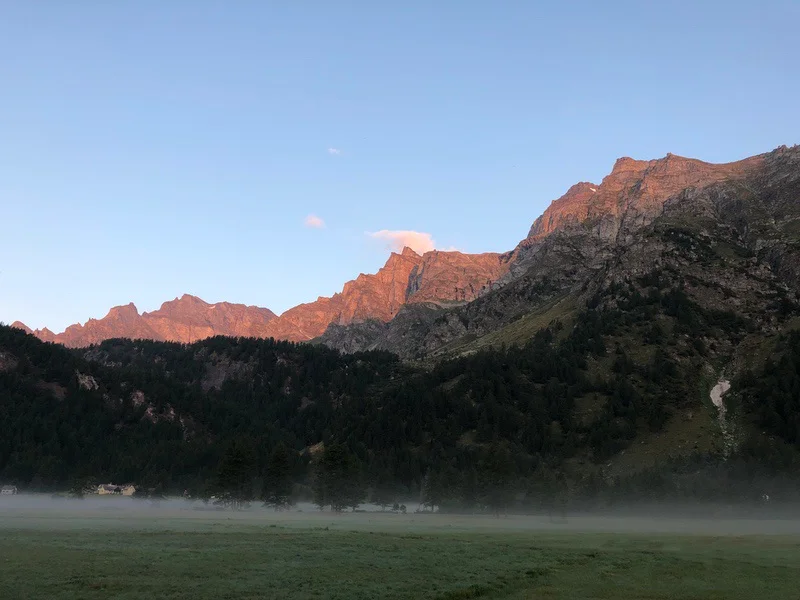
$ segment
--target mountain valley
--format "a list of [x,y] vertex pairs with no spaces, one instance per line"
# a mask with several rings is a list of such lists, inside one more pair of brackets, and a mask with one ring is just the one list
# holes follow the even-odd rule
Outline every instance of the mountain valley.
[[[319,453],[338,444],[352,454],[359,480],[374,494],[429,496],[433,505],[464,509],[490,500],[487,489],[508,489],[504,503],[533,507],[545,497],[617,499],[652,495],[674,499],[736,497],[756,501],[766,488],[775,498],[797,499],[796,467],[800,464],[800,147],[794,146],[721,166],[670,155],[650,162],[621,158],[601,184],[577,183],[534,222],[527,237],[508,253],[475,255],[442,251],[393,253],[382,270],[346,283],[340,293],[292,308],[279,316],[266,309],[226,303],[209,304],[187,295],[140,315],[133,305],[112,309],[107,316],[56,334],[46,330],[32,332],[19,323],[0,329],[0,391],[6,400],[0,412],[0,477],[45,490],[88,476],[145,481],[150,488],[207,490],[217,464],[234,441],[245,438],[254,450],[253,472],[264,475],[270,450],[280,443],[291,449],[293,476],[299,494],[309,493]],[[709,395],[722,380],[730,382],[722,412]]]

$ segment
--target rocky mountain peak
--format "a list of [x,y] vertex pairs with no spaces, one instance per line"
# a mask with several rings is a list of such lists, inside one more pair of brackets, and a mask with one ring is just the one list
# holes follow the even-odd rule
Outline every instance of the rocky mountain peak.
[[[404,310],[410,314],[430,304],[444,306],[474,301],[493,289],[501,288],[525,275],[534,266],[549,273],[549,282],[574,277],[589,264],[600,264],[606,255],[664,212],[676,200],[695,197],[702,188],[724,181],[753,180],[751,174],[785,184],[785,174],[793,169],[800,152],[782,146],[770,153],[731,163],[714,164],[670,154],[655,160],[617,159],[610,173],[598,184],[583,180],[570,187],[563,196],[555,200],[533,224],[526,238],[510,253],[467,254],[462,252],[433,250],[421,255],[408,246],[392,253],[377,273],[361,274],[345,284],[339,293],[291,308],[278,317],[268,309],[224,302],[210,304],[188,293],[162,304],[158,310],[140,315],[133,304],[112,308],[105,318],[71,326],[57,336],[46,330],[32,332],[40,338],[80,347],[112,337],[142,338],[188,342],[215,335],[272,337],[300,342],[321,336],[329,326],[367,322],[389,322]],[[766,197],[773,205],[789,206],[796,198],[789,193],[776,193]],[[576,267],[564,270],[569,261]]]
[[491,289],[492,284],[498,280],[507,270],[508,266],[504,257],[497,253],[468,254],[456,251],[442,251],[434,250],[424,254],[421,261],[413,268],[409,274],[406,296],[407,302],[412,303],[429,302],[438,303],[469,302]]
[[33,330],[32,330],[22,322],[17,320],[17,321],[12,322],[11,327],[23,330],[24,331],[29,334],[33,333]]
[[423,258],[409,247],[404,247],[400,253],[396,252],[391,252],[389,257],[383,267],[380,268],[376,274],[360,274],[360,276],[370,277],[375,276],[380,276],[381,274],[390,272],[397,269],[404,269],[411,265],[416,264]]
[[417,257],[421,256],[417,253],[411,248],[407,246],[404,246],[401,252],[401,255],[407,257]]
[[163,302],[158,310],[143,314],[150,315],[156,314],[163,315],[178,315],[190,312],[203,311],[212,306],[199,298],[189,294],[184,294],[170,301]]
[[110,308],[106,318],[123,319],[129,320],[138,318],[140,316],[137,308],[133,302],[123,305]]
[[590,205],[593,197],[598,191],[599,185],[588,182],[582,182],[572,185],[565,194],[551,203],[550,207],[533,224],[528,234],[528,238],[537,238],[549,234],[559,226],[563,227],[568,222],[577,223],[583,212],[584,208]]
[[556,231],[592,222],[598,234],[605,236],[615,236],[623,220],[627,219],[638,226],[652,219],[661,212],[666,201],[671,197],[688,188],[704,187],[725,179],[743,177],[762,164],[766,155],[761,155],[731,163],[713,164],[668,153],[664,158],[652,160],[638,160],[628,157],[617,158],[611,171],[598,186],[584,182],[574,185],[562,196],[553,202],[533,224],[528,236],[521,245],[529,246]]
[[342,291],[330,297],[319,297],[316,301],[299,305],[278,316],[268,309],[225,302],[210,304],[189,293],[166,302],[157,310],[140,314],[134,304],[113,307],[103,319],[91,319],[84,325],[78,324],[71,326],[61,334],[40,331],[32,332],[41,338],[71,346],[84,346],[114,337],[137,338],[183,342],[187,343],[217,335],[252,337],[272,337],[294,341],[304,341],[320,336],[331,323],[343,325],[371,320],[390,321],[407,302],[461,302],[473,299],[488,289],[506,267],[498,255],[492,253],[472,255],[458,252],[431,251],[422,256],[408,246],[398,252],[391,253],[383,267],[373,274],[361,274],[344,285]]
[[57,335],[46,327],[35,331],[34,334],[38,336],[42,341],[51,342],[58,342]]
[[640,172],[647,168],[652,161],[634,159],[630,157],[625,156],[617,159],[614,164],[610,173],[607,177],[619,176],[621,174],[633,173]]
[[375,274],[361,274],[355,279],[345,283],[341,292],[329,297],[320,297],[314,302],[299,305],[287,311],[268,325],[268,334],[273,337],[295,341],[307,340],[321,336],[330,325],[347,325],[369,321],[387,322],[395,317],[405,304],[429,301],[443,303],[472,299],[484,291],[503,269],[498,254],[473,255],[456,252],[430,251],[421,256],[406,246],[400,253],[392,253],[382,268]]
[[52,342],[56,341],[56,337],[54,333],[47,328],[33,330],[19,320],[12,322],[11,327],[23,330],[27,333],[34,335],[43,341],[48,342]]

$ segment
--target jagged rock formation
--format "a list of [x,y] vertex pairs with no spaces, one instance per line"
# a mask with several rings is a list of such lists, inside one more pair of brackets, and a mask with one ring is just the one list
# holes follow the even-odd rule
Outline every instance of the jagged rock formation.
[[278,317],[269,309],[223,302],[211,304],[188,294],[165,303],[156,311],[140,314],[133,304],[112,308],[104,318],[70,326],[63,333],[55,334],[47,329],[32,331],[19,321],[12,325],[35,335],[45,341],[57,342],[72,347],[82,347],[113,338],[147,339],[188,343],[216,335],[283,339],[293,341],[306,341],[322,335],[330,324],[345,325],[371,320],[384,322],[393,319],[405,303],[430,302],[450,305],[471,301],[486,291],[506,270],[508,260],[496,253],[474,254],[433,251],[420,256],[408,247],[400,253],[392,253],[385,265],[375,274],[363,274],[345,284],[341,293],[294,307]]
[[512,268],[506,281],[525,271],[544,240],[555,232],[568,231],[574,236],[583,231],[605,242],[629,242],[631,235],[660,215],[666,202],[680,192],[726,180],[741,179],[763,166],[766,155],[759,155],[732,163],[712,164],[671,154],[661,159],[644,161],[623,157],[616,161],[611,172],[599,185],[584,181],[573,186],[561,197],[553,202],[533,224],[528,235],[512,253]]
[[285,339],[293,341],[305,341],[321,335],[331,322],[344,325],[369,319],[387,321],[393,318],[401,306],[406,302],[409,276],[423,258],[409,248],[405,248],[402,253],[392,253],[385,265],[375,274],[360,274],[356,279],[346,283],[342,291],[329,298],[321,297],[314,302],[299,305],[286,311],[270,328],[270,334],[277,339]]
[[439,303],[443,301],[471,302],[491,289],[492,284],[504,274],[508,265],[507,257],[492,253],[476,254],[466,254],[459,252],[444,252],[435,250],[425,254],[411,272],[408,280],[407,299],[408,303]]
[[[115,308],[105,319],[74,329],[86,339],[123,329],[133,336],[200,336],[216,328],[306,339],[327,328],[317,342],[348,352],[378,348],[425,362],[402,364],[386,352],[349,356],[325,348],[263,340],[214,339],[187,345],[112,341],[78,352],[38,341],[12,328],[0,327],[0,390],[12,400],[7,439],[20,441],[7,455],[4,478],[49,476],[59,464],[63,481],[79,473],[135,468],[151,476],[169,472],[181,487],[202,483],[214,474],[210,458],[244,433],[258,439],[293,438],[298,452],[317,447],[330,435],[367,449],[366,472],[377,472],[399,458],[405,461],[392,474],[410,489],[420,489],[422,474],[439,467],[442,450],[457,458],[453,464],[470,464],[493,443],[509,447],[531,482],[554,480],[542,468],[558,467],[573,484],[596,490],[597,483],[652,469],[643,480],[650,499],[652,474],[674,471],[679,459],[689,466],[715,455],[743,475],[742,499],[754,488],[750,457],[797,474],[796,452],[800,445],[796,419],[800,386],[800,147],[784,148],[731,165],[710,165],[672,156],[652,162],[621,160],[601,185],[579,184],[552,205],[517,248],[503,256],[404,252],[392,255],[383,270],[348,283],[341,293],[293,309],[278,318],[266,311],[259,320],[216,317],[219,307],[187,296],[141,316],[133,306]],[[731,383],[724,423],[707,398],[722,376]],[[674,496],[686,499],[686,473],[681,467]],[[45,439],[85,440],[80,452],[71,444],[40,444]],[[731,481],[724,470],[698,497]],[[222,315],[249,315],[249,308],[224,307]],[[797,491],[794,479],[782,489]]]
[[[362,274],[344,285],[342,292],[291,308],[277,318],[269,309],[224,303],[209,304],[189,295],[164,304],[159,310],[139,315],[134,305],[113,308],[105,318],[71,326],[59,335],[45,329],[32,332],[42,340],[84,347],[112,337],[140,338],[189,342],[215,335],[267,337],[297,341],[316,339],[344,351],[381,347],[408,356],[437,352],[462,337],[478,338],[502,328],[546,304],[567,296],[579,299],[579,305],[609,281],[637,275],[658,266],[695,271],[693,262],[676,263],[680,244],[709,244],[717,248],[738,248],[753,255],[754,262],[746,269],[753,278],[770,279],[795,290],[800,274],[797,182],[799,149],[782,147],[773,152],[726,164],[711,164],[670,154],[659,160],[643,161],[621,157],[601,183],[579,182],[549,206],[514,250],[503,255],[432,251],[421,256],[408,248],[393,254],[376,274]],[[731,291],[754,285],[741,279]],[[718,279],[711,270],[701,277]],[[679,222],[678,234],[669,219]],[[31,331],[21,323],[13,325]]]
[[315,302],[300,305],[285,312],[268,327],[270,335],[278,339],[305,341],[322,335],[330,325],[342,326],[369,321],[388,322],[397,316],[404,305],[424,302],[442,305],[450,305],[472,301],[490,289],[493,282],[500,278],[507,268],[507,260],[497,253],[467,254],[456,252],[431,251],[421,256],[406,247],[401,254],[392,253],[385,266],[373,275],[359,275],[356,279],[345,284],[342,292],[330,298],[320,298]]
[[224,302],[209,304],[196,297],[186,294],[179,298],[163,303],[160,309],[140,314],[133,303],[112,308],[103,319],[90,319],[85,325],[77,324],[68,327],[63,333],[55,334],[46,329],[32,331],[23,324],[17,322],[12,325],[35,335],[44,341],[56,342],[71,347],[87,346],[112,338],[149,339],[160,341],[178,341],[187,343],[217,335],[263,337],[266,325],[277,316],[268,309]]
[[667,153],[665,158],[645,161],[624,157],[617,160],[611,172],[600,185],[584,182],[575,185],[563,196],[552,203],[541,217],[534,222],[525,241],[527,245],[546,236],[554,231],[581,224],[592,223],[599,234],[610,237],[616,234],[624,223],[634,227],[642,225],[660,213],[666,199],[688,188],[701,187],[720,181],[744,176],[762,165],[766,155],[762,155],[727,164],[712,164]]
[[674,284],[687,284],[703,305],[718,309],[736,308],[766,326],[777,317],[770,311],[764,311],[765,299],[794,303],[800,287],[800,148],[782,147],[772,152],[725,165],[714,165],[671,155],[656,161],[617,160],[613,170],[600,185],[580,182],[555,202],[534,223],[527,238],[503,258],[510,267],[490,291],[465,306],[436,310],[408,305],[389,323],[369,323],[348,327],[332,325],[319,341],[340,350],[389,349],[409,358],[434,353],[458,341],[479,338],[503,328],[554,301],[569,296],[584,308],[592,297],[612,285],[657,270],[668,271]]

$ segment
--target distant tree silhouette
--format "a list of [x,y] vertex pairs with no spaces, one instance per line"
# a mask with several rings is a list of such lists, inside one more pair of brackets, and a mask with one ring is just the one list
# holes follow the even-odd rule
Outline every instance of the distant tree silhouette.
[[394,504],[397,497],[397,484],[393,476],[387,470],[381,470],[379,474],[373,482],[372,491],[370,501],[374,504],[381,506],[382,510],[386,511],[386,508]]
[[512,483],[515,469],[513,460],[509,451],[505,445],[493,444],[490,448],[488,453],[481,466],[482,481],[481,486],[485,504],[497,515],[506,510],[513,497]]
[[217,498],[216,503],[236,509],[240,509],[248,505],[253,498],[253,479],[256,466],[256,456],[250,440],[244,439],[237,439],[229,446],[221,459],[217,470],[216,481]]
[[316,465],[313,484],[314,502],[322,509],[329,505],[333,511],[339,512],[349,507],[355,508],[363,501],[364,489],[360,482],[359,471],[355,458],[342,444],[332,443],[325,447]]
[[262,498],[265,504],[279,510],[290,507],[292,499],[292,464],[290,452],[282,442],[277,444],[269,456],[262,494]]
[[97,490],[97,483],[92,478],[86,477],[80,477],[73,480],[70,485],[68,492],[71,497],[79,499],[83,499],[88,494],[94,494]]

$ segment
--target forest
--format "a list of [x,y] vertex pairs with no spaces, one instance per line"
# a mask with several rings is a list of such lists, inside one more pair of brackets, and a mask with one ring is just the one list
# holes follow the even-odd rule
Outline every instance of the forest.
[[676,414],[698,402],[703,362],[715,337],[745,335],[750,324],[734,315],[701,310],[680,288],[664,289],[647,281],[615,290],[615,307],[593,303],[572,322],[554,321],[521,346],[499,347],[434,363],[404,363],[388,352],[345,355],[321,346],[262,339],[213,338],[188,345],[137,340],[113,340],[77,351],[40,341],[16,329],[0,326],[0,480],[38,491],[81,490],[90,482],[134,482],[142,494],[184,493],[236,505],[261,500],[279,508],[303,498],[340,511],[367,501],[397,509],[406,498],[421,499],[431,509],[458,511],[536,510],[569,502],[614,502],[624,498],[738,497],[754,501],[753,477],[769,476],[791,491],[800,443],[800,334],[784,335],[764,368],[744,373],[738,382],[743,419],[771,432],[768,441],[748,437],[728,460],[706,453],[664,458],[658,466],[620,477],[607,474],[604,465],[644,435],[661,432]]

